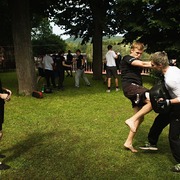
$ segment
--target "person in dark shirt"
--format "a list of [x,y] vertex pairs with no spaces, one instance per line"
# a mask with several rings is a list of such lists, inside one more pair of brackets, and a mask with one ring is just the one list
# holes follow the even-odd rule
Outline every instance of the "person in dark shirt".
[[[66,64],[68,65],[72,65],[73,63],[73,55],[72,55],[70,50],[68,50],[68,53],[66,57]],[[67,74],[67,78],[68,76],[73,77],[72,72],[72,67],[65,67]],[[70,70],[70,74],[69,72]]]
[[116,53],[118,57],[116,57],[118,58],[114,60],[116,60],[116,64],[117,70],[120,74],[121,70],[121,68],[120,64],[121,66],[121,61],[122,57],[120,53],[121,52],[118,52]]
[[[124,56],[121,62],[121,75],[122,87],[124,95],[131,101],[134,112],[135,115],[141,108],[145,108],[151,106],[151,105],[150,101],[146,98],[145,94],[149,91],[148,89],[142,86],[142,78],[141,76],[142,68],[147,67],[145,68],[150,68],[151,66],[151,62],[149,61],[147,62],[140,60],[140,58],[144,50],[144,46],[143,43],[138,42],[134,42],[131,47],[130,51],[130,55],[128,55]],[[143,120],[145,116],[141,116],[137,122],[136,120],[135,129],[131,129],[131,121],[126,120],[125,123],[130,127],[130,131],[128,136],[124,144],[124,147],[132,152],[137,152],[137,150],[133,147],[132,143],[137,129]]]
[[[11,97],[12,92],[9,89],[2,87],[1,78],[0,80],[0,140],[2,139],[3,135],[2,126],[4,122],[4,107],[5,101],[9,101]],[[3,48],[0,47],[0,63],[1,65],[4,59],[4,55]],[[10,169],[9,168],[11,167],[7,165],[2,163],[1,161],[0,164],[0,170]],[[4,155],[0,155],[1,158],[5,157]]]
[[77,57],[76,61],[77,63],[77,69],[75,77],[75,87],[78,88],[79,88],[79,84],[80,78],[81,77],[83,78],[87,86],[90,86],[90,83],[84,72],[85,70],[85,61],[82,55],[81,56],[81,52],[79,49],[76,51]]
[[60,90],[64,90],[63,81],[64,83],[64,75],[65,67],[67,67],[71,68],[73,66],[71,65],[67,65],[65,62],[64,51],[60,51],[62,52],[59,52],[57,56],[55,58],[55,65],[58,76],[58,89]]

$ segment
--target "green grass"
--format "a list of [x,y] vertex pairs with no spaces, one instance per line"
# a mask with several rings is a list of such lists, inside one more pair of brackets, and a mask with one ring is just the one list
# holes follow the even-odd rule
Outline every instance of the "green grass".
[[[175,180],[180,178],[180,174],[173,173],[169,170],[175,163],[170,151],[168,139],[168,127],[164,130],[160,137],[158,146],[160,150],[154,153],[141,151],[135,154],[125,150],[123,144],[127,136],[129,130],[123,121],[132,115],[131,103],[126,99],[121,91],[117,92],[113,89],[111,93],[105,93],[106,87],[101,81],[93,81],[90,74],[88,76],[93,87],[85,87],[82,81],[79,89],[74,89],[74,78],[65,78],[65,91],[55,91],[51,94],[44,94],[44,99],[38,99],[31,97],[17,96],[17,83],[16,76],[14,72],[0,74],[4,86],[12,89],[13,93],[11,101],[6,104],[4,130],[4,136],[0,144],[0,153],[6,155],[6,158],[1,161],[11,166],[10,170],[0,171],[0,179],[6,180],[11,179],[23,180],[30,179],[36,180],[47,179],[73,179],[77,180],[82,179],[105,179],[112,180],[116,179],[157,180],[171,179]],[[152,112],[146,116],[145,121],[140,128],[134,141],[134,146],[137,148],[146,141],[148,132],[151,125],[156,114]],[[150,88],[152,82],[150,78],[144,77],[145,86]]]

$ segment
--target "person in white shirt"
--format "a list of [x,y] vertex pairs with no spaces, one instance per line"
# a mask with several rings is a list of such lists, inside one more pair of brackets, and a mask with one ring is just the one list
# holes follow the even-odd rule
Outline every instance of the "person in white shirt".
[[115,79],[116,92],[117,91],[119,91],[118,81],[118,77],[116,64],[115,60],[116,58],[117,60],[118,56],[112,49],[112,45],[108,45],[108,52],[106,54],[106,70],[108,85],[107,84],[108,88],[106,92],[110,92],[111,90],[111,81],[112,75]]
[[50,55],[46,54],[43,58],[42,64],[43,62],[45,72],[45,76],[47,84],[47,87],[50,87],[51,86],[50,81],[51,78],[51,82],[53,85],[53,87],[56,87],[54,73],[53,69],[54,63],[53,59]]
[[[172,154],[177,163],[171,170],[174,172],[180,172],[180,70],[178,67],[169,65],[167,53],[163,51],[162,52],[158,52],[154,53],[151,57],[151,61],[152,67],[156,70],[160,72],[164,75],[164,80],[165,86],[169,93],[170,97],[169,99],[165,99],[161,97],[160,96],[157,100],[158,107],[163,109],[167,108],[171,109],[164,115],[160,113],[156,118],[155,121],[156,122],[151,129],[151,133],[149,133],[148,138],[149,140],[153,140],[157,142],[159,136],[165,126],[167,126],[168,122],[170,123],[169,130],[169,141]],[[139,149],[143,149],[146,150],[146,147],[142,147]],[[154,132],[152,135],[152,131]]]

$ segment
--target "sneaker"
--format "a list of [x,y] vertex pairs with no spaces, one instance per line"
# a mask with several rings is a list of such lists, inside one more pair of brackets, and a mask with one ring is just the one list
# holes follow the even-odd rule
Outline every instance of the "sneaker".
[[171,170],[171,171],[176,172],[180,172],[180,164],[176,164]]
[[111,93],[110,92],[109,88],[108,90],[106,90],[107,93]]
[[158,149],[156,145],[153,145],[148,142],[147,143],[146,142],[144,146],[140,146],[139,148],[143,150],[148,150],[157,151]]
[[117,88],[116,87],[116,91],[119,91],[121,89]]

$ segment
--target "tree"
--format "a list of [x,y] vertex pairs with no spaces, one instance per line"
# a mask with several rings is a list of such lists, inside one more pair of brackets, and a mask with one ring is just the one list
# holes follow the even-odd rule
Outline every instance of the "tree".
[[[162,0],[146,0],[142,1],[140,0],[119,0],[109,1],[101,0],[97,1],[95,0],[80,0],[72,1],[60,0],[57,6],[53,7],[55,10],[59,9],[55,15],[56,22],[60,25],[64,25],[65,29],[67,30],[67,34],[75,35],[73,36],[78,37],[82,37],[83,39],[82,44],[90,40],[90,37],[92,37],[93,47],[93,52],[98,51],[93,54],[93,60],[99,67],[100,56],[100,49],[101,35],[113,35],[117,33],[124,33],[124,41],[122,42],[127,44],[137,40],[144,42],[147,46],[147,52],[151,53],[152,52],[160,50],[164,50],[167,51],[170,57],[179,57],[179,47],[180,45],[177,37],[179,37],[179,15],[180,6],[177,6],[178,2],[177,0],[166,1]],[[100,69],[95,69],[93,73],[99,75]]]
[[[178,38],[176,38],[180,36],[180,29],[179,25],[180,19],[180,6],[176,5],[180,2],[177,0],[166,1],[162,0],[147,0],[143,1],[139,0],[119,0],[119,5],[116,12],[118,17],[122,18],[123,23],[121,24],[126,31],[124,35],[124,41],[121,43],[128,43],[134,40],[138,40],[144,42],[147,46],[147,52],[151,53],[152,52],[165,50],[168,54],[170,58],[180,58],[180,43]],[[131,2],[131,7],[130,5]]]
[[[43,17],[47,17],[46,8],[47,10],[50,2],[55,2],[54,0],[41,2],[40,0],[37,1],[31,0],[32,1],[26,0],[23,1],[19,0],[10,1],[12,0],[5,0],[2,2],[0,2],[1,10],[3,17],[8,17],[1,19],[4,24],[2,33],[1,34],[1,41],[5,46],[5,41],[9,43],[13,42],[15,58],[17,75],[18,81],[18,90],[20,94],[28,95],[31,94],[34,89],[36,89],[36,82],[34,60],[32,55],[31,34],[32,23],[37,26]],[[7,37],[4,40],[3,37]],[[11,26],[12,28],[7,29]],[[35,5],[39,5],[38,7]]]
[[18,80],[18,86],[19,92],[20,94],[29,95],[35,89],[36,89],[35,69],[34,62],[32,55],[31,36],[30,16],[29,11],[29,0],[25,0],[23,1],[19,0],[15,0],[13,1],[9,0],[8,2],[10,7],[10,11],[12,12],[12,30],[13,34],[14,48],[16,65],[16,69]]
[[102,79],[102,38],[104,34],[109,35],[116,34],[117,32],[115,17],[114,13],[113,8],[116,4],[116,1],[104,0],[74,0],[76,1],[68,0],[59,0],[57,5],[49,7],[49,12],[54,15],[54,19],[57,25],[63,25],[67,31],[66,33],[71,35],[76,37],[75,38],[79,37],[83,37],[82,43],[86,43],[92,39],[93,47],[93,79]]
[[[154,50],[166,50],[171,57],[179,57],[179,47],[180,45],[178,39],[180,33],[179,22],[180,19],[178,1],[176,0],[167,1],[159,0],[154,1],[152,0],[104,0],[46,0],[43,1],[39,0],[23,0],[25,1],[16,0],[12,1],[8,0],[8,4],[11,5],[11,9],[7,13],[12,12],[13,35],[15,51],[17,71],[19,83],[19,92],[25,94],[29,94],[35,86],[34,81],[34,70],[32,58],[32,51],[30,40],[30,28],[31,30],[30,22],[38,22],[43,17],[54,17],[56,24],[63,25],[67,31],[67,34],[74,35],[77,37],[83,37],[83,43],[88,42],[92,36],[93,50],[93,75],[94,79],[101,79],[102,57],[102,35],[114,35],[117,33],[124,33],[124,42],[128,43],[138,39],[148,45],[148,52],[152,52]],[[4,0],[0,5],[5,7],[7,0]],[[23,72],[25,66],[28,69],[26,73]],[[24,77],[28,78],[27,82]],[[2,12],[7,12],[3,10]]]
[[66,47],[66,44],[64,40],[63,40],[58,36],[54,34],[53,35],[52,28],[48,19],[46,18],[44,18],[41,22],[38,28],[33,28],[32,39],[33,51],[33,55],[36,56],[43,55],[47,53],[51,54],[53,53],[57,53],[61,50],[65,51]]
[[1,30],[0,37],[0,45],[3,46],[12,46],[13,43],[12,38],[12,30],[11,26],[10,15],[6,12],[10,11],[8,9],[8,4],[6,0],[2,1],[0,1],[0,5],[1,9],[0,14]]

